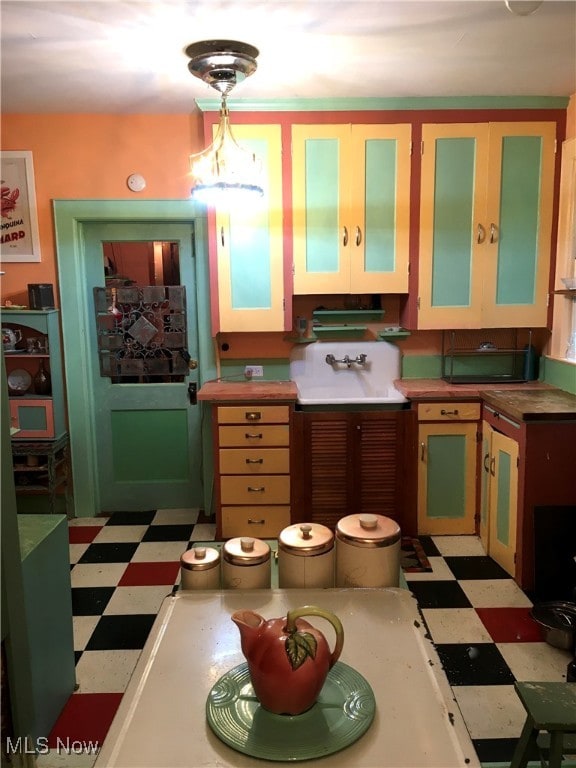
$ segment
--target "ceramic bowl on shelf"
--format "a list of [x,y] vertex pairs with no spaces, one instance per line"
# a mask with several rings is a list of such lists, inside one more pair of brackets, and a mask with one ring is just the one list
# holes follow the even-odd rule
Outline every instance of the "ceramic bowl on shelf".
[[23,369],[16,369],[9,373],[7,380],[9,394],[15,396],[24,395],[30,388],[32,384],[32,378],[29,372]]

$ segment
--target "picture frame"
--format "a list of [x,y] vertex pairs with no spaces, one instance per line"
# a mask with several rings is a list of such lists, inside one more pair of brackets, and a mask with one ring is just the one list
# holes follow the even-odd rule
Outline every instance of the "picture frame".
[[0,218],[0,262],[41,262],[32,151],[1,151],[0,156],[1,205]]

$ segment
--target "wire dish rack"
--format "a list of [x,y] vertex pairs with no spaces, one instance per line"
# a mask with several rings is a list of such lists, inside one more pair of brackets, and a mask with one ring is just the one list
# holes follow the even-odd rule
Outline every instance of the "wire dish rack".
[[537,360],[532,344],[532,330],[523,330],[521,342],[518,329],[490,329],[474,331],[444,331],[442,335],[442,378],[449,383],[520,383],[537,378],[536,366]]

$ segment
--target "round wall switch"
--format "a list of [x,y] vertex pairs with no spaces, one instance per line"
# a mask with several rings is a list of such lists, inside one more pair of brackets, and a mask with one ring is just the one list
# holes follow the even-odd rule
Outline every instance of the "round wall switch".
[[144,178],[141,174],[135,173],[129,176],[127,180],[127,185],[130,190],[134,192],[141,192],[146,186],[146,182]]

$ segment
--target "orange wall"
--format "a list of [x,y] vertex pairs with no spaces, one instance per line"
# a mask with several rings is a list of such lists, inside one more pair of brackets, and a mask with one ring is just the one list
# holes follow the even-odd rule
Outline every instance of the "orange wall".
[[[8,299],[13,303],[28,304],[27,283],[51,283],[57,286],[57,276],[52,209],[52,199],[123,199],[127,198],[184,199],[189,197],[188,161],[189,155],[203,148],[201,115],[126,115],[74,114],[34,115],[24,114],[2,116],[1,150],[32,150],[42,262],[24,264],[2,263],[1,301]],[[126,179],[132,173],[141,173],[148,183],[143,193],[133,193],[127,188]]]

